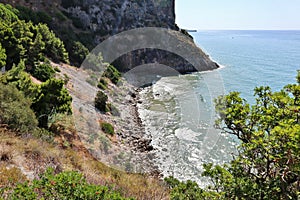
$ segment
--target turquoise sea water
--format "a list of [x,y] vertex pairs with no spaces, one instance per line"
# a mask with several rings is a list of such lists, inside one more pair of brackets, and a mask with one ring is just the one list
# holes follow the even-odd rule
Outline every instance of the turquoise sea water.
[[253,102],[253,88],[257,86],[266,85],[271,86],[273,90],[280,90],[284,85],[295,82],[296,71],[300,68],[300,31],[200,31],[193,34],[196,43],[217,62],[225,67],[220,72],[224,81],[226,91],[240,91],[245,98]]
[[165,176],[172,175],[182,180],[192,179],[204,186],[207,181],[200,176],[203,163],[211,162],[218,164],[229,161],[236,149],[236,144],[234,139],[214,128],[215,113],[213,99],[222,94],[226,94],[230,91],[240,91],[243,98],[247,99],[250,103],[254,103],[253,90],[255,86],[268,85],[272,87],[274,91],[280,89],[286,84],[295,82],[296,71],[300,68],[300,31],[202,31],[193,34],[195,42],[218,63],[224,67],[211,72],[205,72],[175,77],[167,77],[163,78],[151,87],[147,88],[141,93],[144,102],[139,107],[140,115],[145,125],[147,133],[151,135],[153,140],[152,144],[157,150],[156,163]]

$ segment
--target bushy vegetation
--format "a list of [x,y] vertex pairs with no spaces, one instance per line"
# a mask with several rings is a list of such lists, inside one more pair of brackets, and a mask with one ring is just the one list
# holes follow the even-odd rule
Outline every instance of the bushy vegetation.
[[52,78],[54,78],[55,74],[55,71],[51,65],[49,61],[44,61],[46,62],[40,62],[35,64],[33,69],[31,73],[33,76],[38,78],[39,80],[44,82]]
[[202,189],[200,188],[196,182],[188,180],[187,182],[181,182],[175,178],[173,177],[169,177],[164,179],[166,183],[171,190],[170,194],[170,198],[173,200],[192,200],[211,199],[217,199],[218,196],[212,192],[206,192]]
[[115,133],[114,128],[110,123],[104,122],[102,122],[100,123],[102,131],[107,134],[113,136]]
[[19,91],[13,86],[0,83],[0,124],[6,124],[9,128],[18,132],[26,132],[31,131],[37,128],[38,122],[34,113],[31,109],[31,101],[25,97],[23,93]]
[[107,82],[103,77],[101,77],[99,82],[97,86],[99,89],[106,90],[107,88],[108,83]]
[[34,102],[33,106],[32,107],[36,114],[39,118],[39,123],[40,127],[47,128],[48,126],[48,121],[49,117],[57,113],[65,113],[69,114],[72,112],[71,107],[72,98],[64,87],[64,81],[59,79],[50,79],[40,85],[40,92],[38,101]]
[[52,17],[46,13],[42,11],[34,11],[29,8],[22,6],[16,6],[15,14],[20,18],[18,19],[24,20],[27,22],[31,21],[32,22],[35,24],[42,23],[46,23],[44,24],[50,25],[52,21]]
[[49,168],[45,173],[40,176],[40,179],[35,180],[30,183],[27,182],[21,183],[12,188],[6,188],[6,192],[9,199],[68,199],[72,200],[79,199],[98,199],[117,200],[121,200],[130,199],[122,197],[120,193],[107,186],[103,186],[88,184],[86,180],[82,174],[75,172],[62,172],[58,174],[54,174],[53,169]]
[[68,63],[69,59],[68,57],[68,53],[67,53],[63,43],[60,39],[56,37],[53,31],[49,30],[48,26],[44,24],[38,24],[37,27],[38,32],[41,33],[42,37],[45,42],[45,49],[43,53],[51,58],[55,61],[62,61],[66,63]]
[[28,73],[25,72],[25,65],[24,61],[20,61],[19,66],[15,66],[10,70],[5,73],[0,75],[0,82],[7,85],[12,85],[16,87],[19,91],[22,91],[27,98],[31,99],[32,103],[36,102],[38,99],[38,95],[39,97],[40,90],[39,86],[33,83]]
[[[26,22],[19,19],[17,15],[16,15],[19,11],[15,9],[8,5],[0,4],[0,15],[2,16],[0,19],[0,42],[3,49],[5,49],[6,55],[6,69],[10,69],[14,64],[17,65],[21,60],[25,61],[26,68],[30,71],[33,67],[35,63],[43,62],[46,56],[55,61],[59,61],[68,62],[68,55],[65,49],[63,42],[58,38],[55,35],[45,24],[39,24],[35,25],[31,22]],[[1,54],[3,55],[3,51]]]
[[107,110],[107,102],[108,98],[106,94],[104,92],[100,91],[99,90],[95,98],[95,107],[101,111],[102,112],[106,112]]
[[119,81],[121,77],[121,75],[119,71],[113,66],[112,65],[108,65],[108,66],[103,74],[104,77],[106,77],[112,81],[112,83],[117,84]]
[[30,77],[24,70],[24,62],[20,62],[20,64],[16,67],[14,67],[3,75],[0,76],[0,82],[7,85],[12,85],[16,87],[20,91],[28,98],[30,99],[32,103],[31,108],[34,112],[39,122],[39,126],[43,128],[48,128],[48,119],[53,115],[57,113],[71,113],[71,104],[72,98],[64,87],[64,81],[52,78],[43,83],[39,85],[35,84],[31,81]]
[[89,53],[89,51],[81,42],[77,41],[76,41],[72,43],[72,47],[70,53],[70,59],[73,65],[74,64],[76,66],[80,66],[86,57]]
[[2,48],[1,42],[0,45],[0,69],[5,66],[6,62],[6,55],[5,50],[6,49]]
[[189,196],[204,195],[203,199],[279,199],[300,199],[300,124],[300,73],[298,73],[297,80],[297,84],[292,84],[286,85],[280,92],[272,92],[271,87],[259,87],[255,88],[256,102],[252,107],[245,100],[241,98],[238,92],[232,92],[228,95],[219,97],[216,101],[216,109],[220,117],[216,123],[223,131],[236,137],[239,141],[238,154],[234,156],[231,162],[223,166],[210,164],[205,164],[202,176],[209,178],[212,184],[204,191],[200,189],[195,185],[189,183],[185,184],[172,180],[167,180],[171,185],[172,190],[171,195],[174,199],[189,199],[186,197],[187,191],[193,191]]
[[[0,62],[1,66],[5,65],[7,72],[3,75],[0,76],[0,82],[6,85],[11,85],[15,87],[25,95],[32,103],[30,107],[34,112],[39,122],[39,127],[47,128],[48,118],[55,113],[66,112],[66,113],[71,111],[71,98],[67,91],[63,86],[63,81],[54,79],[54,71],[46,57],[56,61],[68,62],[68,54],[67,54],[62,41],[56,37],[54,33],[44,24],[39,24],[35,25],[31,22],[27,22],[20,20],[16,14],[30,12],[24,8],[21,13],[9,5],[0,4],[0,13],[1,17],[0,22]],[[39,80],[44,81],[41,85],[34,84],[29,76],[25,71],[29,72]],[[20,111],[20,115],[25,113]],[[30,16],[32,13],[28,13]]]

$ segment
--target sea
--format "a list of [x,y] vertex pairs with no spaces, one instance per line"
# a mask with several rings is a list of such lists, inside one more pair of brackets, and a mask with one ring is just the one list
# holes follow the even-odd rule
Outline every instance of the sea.
[[255,99],[253,89],[259,86],[270,86],[273,91],[278,91],[287,84],[296,82],[296,74],[300,67],[300,31],[260,31],[253,30],[229,31],[199,31],[192,34],[195,42],[201,49],[220,65],[220,69],[204,72],[162,78],[152,86],[141,91],[142,102],[139,106],[140,117],[145,125],[147,134],[152,136],[152,144],[156,150],[155,162],[164,176],[173,176],[183,181],[188,180],[196,181],[201,187],[208,184],[207,179],[202,177],[204,163],[223,164],[230,161],[236,153],[238,144],[237,139],[221,131],[214,126],[217,117],[214,107],[214,99],[221,95],[227,94],[232,91],[239,91],[242,98],[246,99],[250,104],[255,104]]

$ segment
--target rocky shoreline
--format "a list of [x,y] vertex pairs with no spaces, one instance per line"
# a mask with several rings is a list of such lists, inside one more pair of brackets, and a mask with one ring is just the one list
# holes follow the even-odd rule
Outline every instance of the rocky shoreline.
[[[139,115],[137,104],[141,103],[139,96],[139,89],[134,87],[124,80],[117,86],[111,83],[105,93],[107,94],[109,103],[116,107],[119,112],[115,117],[112,113],[100,113],[94,106],[94,99],[99,89],[95,86],[91,85],[87,80],[92,76],[94,76],[93,72],[86,71],[66,65],[57,65],[61,71],[60,75],[62,78],[67,76],[69,80],[67,87],[73,99],[72,103],[74,120],[76,130],[81,140],[88,151],[97,159],[101,162],[111,167],[133,173],[145,173],[157,177],[161,176],[157,166],[154,164],[155,154],[155,150],[151,144],[151,136],[146,134],[145,128]],[[99,122],[107,122],[113,125],[116,133],[113,137],[102,132],[100,127]]]

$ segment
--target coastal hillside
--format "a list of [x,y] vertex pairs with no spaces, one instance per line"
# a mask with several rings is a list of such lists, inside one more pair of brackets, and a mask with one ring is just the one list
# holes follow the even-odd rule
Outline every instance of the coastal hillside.
[[[17,0],[4,4],[0,3],[0,199],[85,199],[126,200],[139,199],[143,200],[214,199],[272,199],[277,200],[300,199],[300,70],[296,77],[296,82],[286,85],[279,91],[274,93],[269,86],[256,87],[254,91],[255,103],[249,103],[238,91],[217,97],[214,101],[216,115],[215,127],[223,131],[222,135],[234,142],[238,152],[226,155],[232,157],[230,161],[220,165],[215,159],[210,160],[190,145],[217,147],[222,149],[225,145],[211,145],[211,141],[219,140],[215,134],[203,135],[201,131],[191,133],[187,128],[176,132],[178,126],[172,120],[184,116],[184,112],[170,116],[166,122],[162,119],[165,111],[170,108],[182,108],[174,97],[168,98],[168,94],[173,93],[166,83],[167,92],[156,90],[160,86],[158,81],[145,89],[138,84],[134,86],[125,79],[129,73],[121,74],[143,63],[147,67],[159,66],[159,73],[167,65],[182,73],[194,71],[192,64],[199,63],[198,71],[214,69],[218,66],[194,44],[193,40],[186,31],[178,29],[174,23],[174,1],[161,0],[151,1],[98,1],[88,0],[50,1]],[[154,50],[145,46],[122,56],[112,64],[105,61],[105,55],[89,53],[95,46],[118,33],[137,27],[150,32],[154,29],[145,27],[154,25],[166,28],[168,35],[153,43]],[[160,80],[176,78],[174,84],[185,93],[177,93],[182,99],[191,99],[197,96],[201,102],[206,103],[201,80],[206,76],[214,73],[196,73],[179,77],[176,72],[173,77],[164,77]],[[176,149],[184,148],[193,154],[193,159],[184,160],[176,159],[181,156],[178,152],[174,160],[169,153],[172,149],[156,146],[154,132],[148,132],[140,107],[145,101],[148,108],[161,112],[156,116],[151,114],[145,117],[159,119],[157,135],[162,135],[166,140],[159,140],[160,144],[172,144]],[[162,150],[172,160],[177,161],[167,173],[158,166]],[[194,182],[188,168],[176,164],[189,164],[195,170],[195,166],[202,167],[202,171],[195,171],[205,184]],[[94,30],[87,22],[103,10],[105,17],[95,17],[99,22]],[[144,36],[130,36],[126,39],[132,43],[144,44]],[[104,53],[110,52],[123,46],[108,42]],[[98,29],[103,18],[105,27],[112,32],[106,33],[99,33]],[[155,97],[153,106],[148,104],[144,94]],[[191,109],[186,112],[189,117],[194,111],[197,103],[189,103]],[[167,138],[161,134],[163,126],[169,126]],[[178,81],[181,77],[196,84],[182,84]],[[199,92],[190,97],[187,92],[190,88]],[[93,68],[79,67],[83,60]],[[278,80],[283,71],[277,71],[274,81]],[[220,86],[213,76],[208,76],[215,85]],[[162,103],[169,100],[171,106],[161,107]],[[195,124],[201,129],[205,128],[200,120]],[[175,38],[177,49],[168,42]],[[202,143],[195,143],[198,136],[204,139]],[[205,154],[215,149],[203,149]],[[157,45],[161,45],[167,49],[172,46],[169,52]],[[155,128],[156,124],[151,123],[149,128]],[[150,76],[138,76],[145,80]],[[221,150],[220,157],[227,153]],[[103,69],[103,73],[92,69]],[[114,25],[104,19],[111,19]],[[256,79],[255,73],[248,73]],[[252,59],[257,64],[257,56]],[[182,179],[175,174],[180,172]],[[173,144],[171,137],[177,141]],[[186,145],[180,144],[183,139]],[[183,50],[176,55],[177,50]],[[147,81],[143,86],[149,86]],[[169,164],[168,160],[161,161]],[[177,171],[176,167],[183,171]]]
[[91,0],[93,1],[63,0],[49,1],[17,0],[12,2],[7,0],[1,0],[0,2],[9,3],[19,8],[20,12],[19,17],[26,20],[47,23],[64,42],[69,53],[71,63],[75,65],[80,66],[86,54],[86,48],[91,50],[97,45],[113,35],[136,28],[155,27],[160,28],[164,28],[178,31],[186,35],[182,41],[186,43],[186,49],[199,49],[192,55],[202,61],[200,65],[195,67],[187,61],[188,58],[179,56],[174,52],[161,49],[145,49],[144,47],[128,53],[121,56],[113,63],[120,71],[125,72],[139,65],[150,63],[159,63],[173,68],[182,73],[186,73],[196,71],[210,70],[218,68],[217,64],[210,60],[208,56],[197,47],[188,33],[177,26],[175,22],[175,0],[152,0],[144,1],[122,0],[112,1],[108,0],[100,1]]

